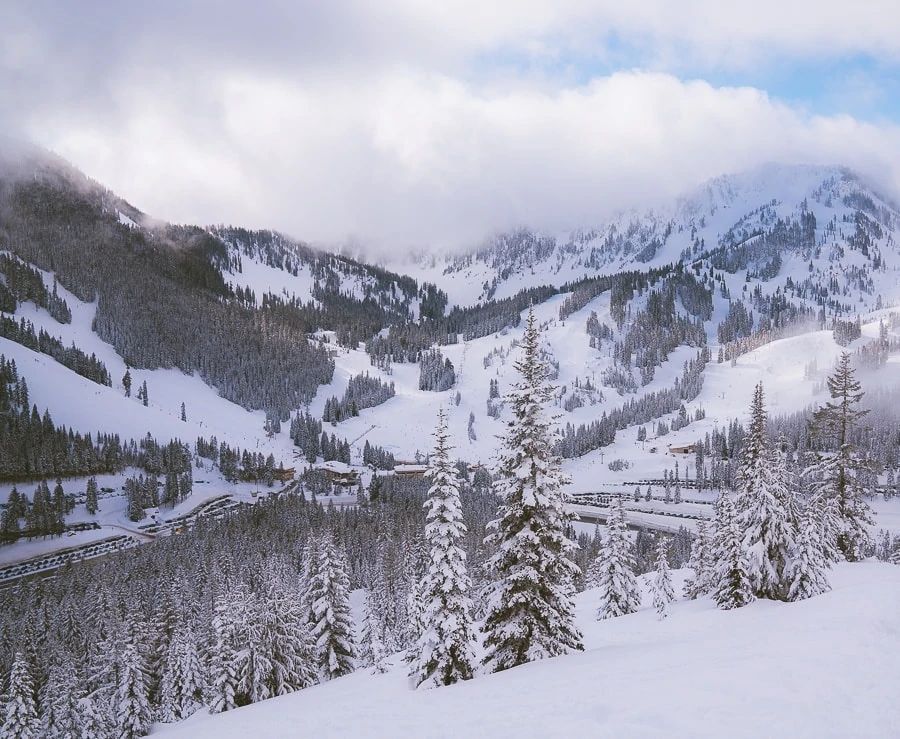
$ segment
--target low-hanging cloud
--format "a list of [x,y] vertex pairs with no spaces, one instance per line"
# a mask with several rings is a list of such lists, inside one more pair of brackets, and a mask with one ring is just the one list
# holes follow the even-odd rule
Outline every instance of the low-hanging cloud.
[[805,55],[824,42],[889,56],[894,48],[866,8],[842,27],[828,2],[813,23],[770,31],[749,17],[741,27],[713,3],[691,0],[706,16],[706,29],[671,15],[662,2],[656,15],[616,4],[517,2],[518,12],[487,11],[473,3],[467,14],[423,10],[424,4],[393,0],[383,3],[258,4],[257,12],[271,11],[269,35],[229,7],[208,19],[192,1],[172,6],[171,11],[94,11],[82,38],[87,52],[63,34],[69,10],[46,22],[22,12],[0,31],[1,106],[7,125],[52,148],[154,216],[179,221],[273,227],[314,242],[339,243],[350,239],[384,248],[452,247],[476,242],[490,231],[524,224],[550,231],[597,222],[614,209],[669,198],[709,177],[766,161],[840,163],[859,169],[893,193],[900,192],[900,128],[894,123],[867,124],[847,116],[818,117],[790,108],[754,88],[714,87],[702,81],[684,81],[668,71],[622,71],[580,83],[515,74],[503,78],[471,74],[471,59],[497,48],[541,56],[559,47],[581,50],[605,23],[643,39],[658,39],[653,66],[671,49],[688,48],[696,58],[721,59],[731,47],[734,64],[752,63],[761,48]]

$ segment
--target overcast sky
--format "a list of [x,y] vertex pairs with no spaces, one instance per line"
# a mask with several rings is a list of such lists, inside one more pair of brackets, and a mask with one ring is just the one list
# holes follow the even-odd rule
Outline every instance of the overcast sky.
[[842,1],[600,0],[260,0],[242,5],[226,0],[158,0],[152,3],[36,0],[0,3],[0,127],[51,148],[140,208],[166,220],[204,224],[221,222],[280,229],[302,239],[333,244],[349,240],[389,248],[443,248],[477,241],[491,231],[522,224],[552,230],[595,223],[612,209],[676,195],[712,176],[771,161],[847,164],[872,177],[894,197],[900,195],[900,6],[895,0]]

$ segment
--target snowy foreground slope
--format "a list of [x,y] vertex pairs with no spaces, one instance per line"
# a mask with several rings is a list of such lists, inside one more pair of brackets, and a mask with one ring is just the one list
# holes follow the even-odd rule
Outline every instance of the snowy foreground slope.
[[[812,599],[790,604],[762,601],[734,611],[718,611],[709,599],[675,603],[667,620],[658,622],[645,591],[644,608],[636,614],[600,622],[593,620],[598,594],[589,590],[578,597],[578,623],[585,636],[586,652],[535,663],[446,688],[424,691],[411,691],[398,658],[389,674],[374,676],[364,671],[290,695],[212,717],[203,710],[175,727],[157,727],[157,734],[166,738],[215,739],[309,736],[322,737],[762,737],[895,737],[900,735],[900,704],[897,700],[897,667],[900,654],[900,568],[872,563],[840,565],[831,577],[834,591]],[[686,570],[673,573],[679,592]]]

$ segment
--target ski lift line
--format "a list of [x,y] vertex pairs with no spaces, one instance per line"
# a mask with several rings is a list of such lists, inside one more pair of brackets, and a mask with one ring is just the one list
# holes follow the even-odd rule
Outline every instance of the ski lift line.
[[372,424],[371,426],[356,438],[349,442],[349,445],[352,446],[356,444],[360,440],[374,429],[378,428],[378,424]]

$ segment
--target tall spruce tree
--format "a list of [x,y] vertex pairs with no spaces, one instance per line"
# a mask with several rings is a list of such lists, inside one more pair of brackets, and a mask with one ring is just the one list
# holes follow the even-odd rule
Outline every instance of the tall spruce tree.
[[213,607],[212,628],[212,638],[209,650],[209,666],[208,699],[211,714],[232,710],[237,707],[236,698],[238,679],[236,668],[237,638],[237,625],[234,611],[232,594],[224,590],[216,596]]
[[357,641],[358,651],[358,661],[362,667],[371,667],[373,674],[380,674],[387,671],[386,652],[383,640],[384,627],[374,598],[370,587],[366,592],[363,615],[363,620]]
[[683,590],[684,598],[693,599],[709,594],[714,586],[715,547],[710,523],[702,519],[697,522],[697,532],[691,547],[688,565],[693,571],[693,576],[686,579]]
[[668,547],[669,541],[667,537],[660,536],[657,546],[657,552],[655,574],[651,582],[651,588],[653,596],[653,605],[660,620],[667,617],[669,604],[674,600],[675,594],[668,562]]
[[204,682],[203,671],[196,639],[192,629],[187,624],[181,624],[175,631],[169,643],[161,679],[159,717],[166,722],[180,721],[193,713],[199,707]]
[[152,713],[149,701],[147,665],[138,625],[132,616],[125,620],[121,641],[117,669],[118,677],[114,711],[115,710],[117,732],[122,739],[133,739],[144,735],[151,725]]
[[91,477],[87,482],[86,491],[86,512],[90,515],[94,515],[99,511],[98,496],[98,485],[95,477]]
[[851,562],[863,558],[870,541],[868,526],[873,525],[871,510],[863,495],[873,492],[865,485],[870,465],[857,451],[853,441],[856,428],[869,411],[859,407],[864,394],[851,366],[849,352],[843,352],[834,373],[827,378],[827,386],[832,399],[814,413],[811,424],[811,436],[820,448],[816,462],[808,474],[823,497],[836,499],[839,522],[837,546],[844,558]]
[[353,626],[349,603],[349,581],[344,560],[339,554],[331,536],[326,535],[320,539],[316,548],[315,564],[309,576],[309,602],[311,610],[310,620],[312,636],[315,641],[318,669],[323,680],[328,680],[353,672],[355,653],[353,642]]
[[751,404],[749,429],[744,444],[739,473],[737,507],[743,538],[743,547],[747,554],[747,564],[754,595],[760,598],[786,600],[790,584],[790,558],[796,538],[796,523],[793,493],[782,453],[771,445],[767,436],[767,416],[765,408],[763,387],[761,382],[756,386]]
[[623,504],[621,500],[616,504],[611,505],[607,525],[607,536],[603,541],[597,557],[594,569],[597,574],[597,584],[599,588],[600,602],[596,616],[599,620],[635,613],[641,606],[641,593],[635,573],[635,562],[631,550]]
[[265,597],[262,601],[262,647],[269,656],[271,668],[266,680],[270,695],[279,696],[316,684],[317,676],[315,666],[315,648],[299,592],[295,590],[292,573],[284,572],[280,578],[272,577],[266,589]]
[[4,718],[0,735],[14,739],[36,739],[40,734],[40,726],[35,698],[35,688],[30,667],[24,653],[20,651],[16,653],[9,679]]
[[794,601],[813,597],[831,589],[826,575],[830,565],[823,542],[823,535],[821,517],[828,512],[828,505],[813,497],[807,504],[800,518],[799,530],[792,562],[791,575],[791,582],[788,599]]
[[67,655],[58,655],[50,668],[47,679],[41,691],[42,735],[57,738],[70,737],[74,738],[82,735],[82,723],[80,719],[79,700],[83,695],[75,665]]
[[546,383],[550,373],[539,353],[539,333],[532,308],[525,324],[521,356],[514,365],[520,376],[507,399],[513,418],[502,440],[495,489],[502,501],[498,518],[489,525],[490,533],[486,540],[498,548],[487,564],[489,569],[499,579],[491,595],[484,627],[486,653],[483,663],[495,672],[536,660],[583,649],[582,638],[574,623],[574,581],[580,570],[568,557],[575,547],[564,532],[571,517],[565,509],[565,486],[569,479],[561,472],[559,456],[554,452],[559,437],[545,408],[551,401],[553,388]]
[[434,451],[428,473],[432,483],[425,503],[426,515],[425,539],[431,553],[419,593],[423,603],[424,627],[415,649],[417,657],[411,668],[410,676],[416,685],[427,684],[437,686],[446,685],[473,678],[475,658],[473,650],[472,606],[469,594],[470,583],[466,563],[466,554],[461,545],[466,535],[466,527],[463,521],[460,499],[460,483],[458,470],[449,457],[451,449],[446,416],[442,407],[439,412]]
[[713,596],[719,608],[726,610],[742,607],[755,600],[749,572],[748,556],[744,548],[743,538],[734,504],[728,495],[722,493],[717,506],[716,529],[716,560],[713,578],[714,585]]
[[426,618],[427,608],[424,577],[425,573],[420,576],[413,571],[407,574],[406,580],[405,625],[403,629],[402,640],[403,644],[409,646],[406,656],[407,662],[414,663],[419,657],[419,651],[417,647],[420,639],[428,627]]

